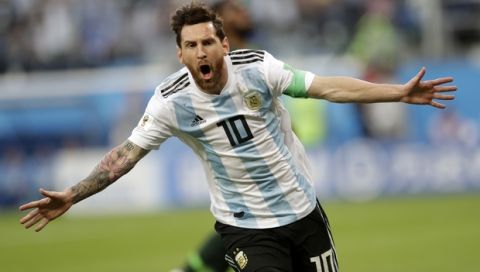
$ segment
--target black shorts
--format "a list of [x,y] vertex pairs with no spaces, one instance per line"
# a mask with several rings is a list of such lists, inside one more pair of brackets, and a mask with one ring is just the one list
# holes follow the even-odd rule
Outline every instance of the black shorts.
[[224,224],[217,221],[215,225],[215,229],[220,235],[227,251],[225,258],[230,265],[237,271],[246,272],[261,271],[276,272],[274,271],[297,272],[334,272],[338,271],[338,266],[334,244],[329,225],[328,220],[319,203],[315,210],[307,216],[296,222],[280,227],[268,229],[249,229],[236,227]]

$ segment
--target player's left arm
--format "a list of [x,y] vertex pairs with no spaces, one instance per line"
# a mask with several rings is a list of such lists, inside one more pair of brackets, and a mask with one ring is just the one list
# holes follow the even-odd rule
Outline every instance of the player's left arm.
[[361,103],[392,102],[402,102],[412,104],[421,104],[430,105],[437,108],[444,108],[446,106],[434,100],[454,100],[454,95],[444,93],[458,90],[456,86],[448,85],[443,85],[453,81],[453,77],[444,77],[431,80],[422,80],[427,69],[423,68],[405,84],[377,84],[349,77],[329,77],[315,76],[307,92],[308,97],[317,98],[339,103],[350,103],[348,102]]

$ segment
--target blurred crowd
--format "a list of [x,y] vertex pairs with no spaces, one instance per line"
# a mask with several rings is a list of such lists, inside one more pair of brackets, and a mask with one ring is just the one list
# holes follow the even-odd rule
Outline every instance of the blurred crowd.
[[165,30],[168,25],[165,16],[161,13],[166,9],[167,1],[107,0],[100,1],[90,0],[81,1],[65,0],[14,0],[3,4],[0,8],[0,72],[63,69],[85,67],[94,67],[124,63],[137,63],[141,61],[147,51],[145,47],[162,37]]
[[[85,0],[81,1],[67,0],[11,0],[0,3],[0,73],[22,71],[46,70],[147,63],[154,62],[174,61],[172,51],[175,47],[169,27],[169,18],[174,9],[188,1],[172,0]],[[375,1],[332,0],[268,0],[256,1],[239,1],[247,11],[253,26],[248,33],[252,44],[267,48],[271,51],[284,54],[301,52],[306,53],[312,52],[319,53],[329,52],[340,53],[347,50],[360,19]],[[405,1],[380,1],[389,3],[392,7],[389,12],[395,26],[408,41],[407,44],[415,45],[418,34],[418,21]],[[238,17],[238,13],[230,10],[226,18]],[[206,0],[207,4],[216,4],[221,1]]]
[[[189,0],[85,0],[81,1],[67,0],[5,0],[0,2],[0,73],[22,71],[47,70],[174,61],[172,51],[175,47],[169,27],[169,17],[173,10]],[[232,18],[236,24],[253,24],[248,32],[250,43],[283,55],[301,53],[345,53],[361,27],[375,25],[376,31],[381,31],[385,24],[392,24],[394,32],[389,33],[390,37],[380,37],[382,41],[373,41],[374,44],[383,43],[394,34],[400,35],[400,39],[390,39],[390,43],[400,42],[404,47],[402,51],[418,50],[421,33],[427,24],[422,24],[422,16],[438,5],[449,15],[444,17],[455,22],[443,27],[447,29],[454,27],[459,29],[452,35],[461,43],[469,42],[472,37],[479,40],[478,25],[478,3],[474,6],[475,1],[457,1],[439,0],[435,1],[389,0],[264,0],[260,1],[246,0],[238,0],[248,14],[248,19],[237,10],[229,8],[225,18]],[[361,18],[367,14],[375,14],[375,18],[367,23]],[[229,1],[205,0],[205,3],[214,5]],[[433,14],[434,18],[440,14]]]

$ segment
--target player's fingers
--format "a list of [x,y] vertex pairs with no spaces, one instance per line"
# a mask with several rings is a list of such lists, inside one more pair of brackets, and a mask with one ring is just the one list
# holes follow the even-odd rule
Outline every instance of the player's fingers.
[[30,202],[19,207],[19,210],[23,211],[26,210],[33,208],[39,207],[42,203],[45,203],[44,199],[46,198],[43,198],[43,199],[35,201]]
[[424,82],[428,82],[434,85],[441,85],[446,83],[453,82],[453,77],[441,77],[443,78],[439,78],[431,80],[426,81]]
[[426,72],[426,68],[424,67],[423,66],[413,79],[417,82],[421,81],[421,80],[425,74]]
[[456,86],[435,86],[434,89],[437,92],[450,92],[458,90]]
[[452,100],[456,97],[452,95],[437,94],[439,93],[435,94],[434,97],[433,95],[434,99],[447,100]]
[[59,196],[59,192],[52,191],[48,191],[43,189],[41,189],[39,190],[41,194],[47,197],[58,198]]
[[432,106],[436,108],[443,109],[445,108],[445,105],[442,104],[435,101],[431,101],[430,104]]
[[36,232],[38,232],[42,230],[50,221],[49,219],[45,218],[43,218],[40,223],[39,223],[35,229]]
[[39,213],[39,209],[37,208],[31,211],[25,216],[22,219],[21,217],[20,223],[23,224],[31,219]]
[[405,84],[406,88],[410,89],[417,85],[422,86],[424,85],[424,81],[423,83],[421,80],[425,74],[425,67],[422,67],[418,73],[413,77]]
[[38,214],[30,220],[24,224],[24,227],[28,229],[29,228],[34,225],[42,219],[44,217],[40,214]]

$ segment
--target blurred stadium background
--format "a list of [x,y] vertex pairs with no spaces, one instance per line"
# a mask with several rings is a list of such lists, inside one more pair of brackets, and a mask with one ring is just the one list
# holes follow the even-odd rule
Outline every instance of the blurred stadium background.
[[[313,166],[319,198],[324,202],[336,235],[341,264],[345,271],[477,271],[480,221],[480,147],[480,121],[478,84],[480,79],[480,1],[468,0],[339,0],[247,0],[238,2],[246,9],[231,13],[252,24],[237,31],[250,47],[265,49],[293,66],[323,75],[347,75],[381,82],[405,82],[423,66],[427,67],[427,78],[454,76],[459,90],[455,101],[447,102],[447,110],[395,104],[361,105],[341,105],[317,101],[284,99],[292,115],[293,125],[307,147]],[[201,166],[192,153],[173,139],[145,158],[133,171],[107,190],[74,207],[69,216],[52,224],[40,235],[25,231],[17,223],[20,216],[15,210],[19,204],[39,197],[38,187],[60,190],[78,181],[88,173],[108,149],[124,140],[139,120],[156,84],[180,67],[175,57],[174,37],[169,28],[169,16],[174,9],[187,1],[133,0],[13,0],[0,2],[0,271],[86,271],[165,271],[181,263],[187,252],[195,248],[212,227],[213,219],[208,213],[208,196]]]

